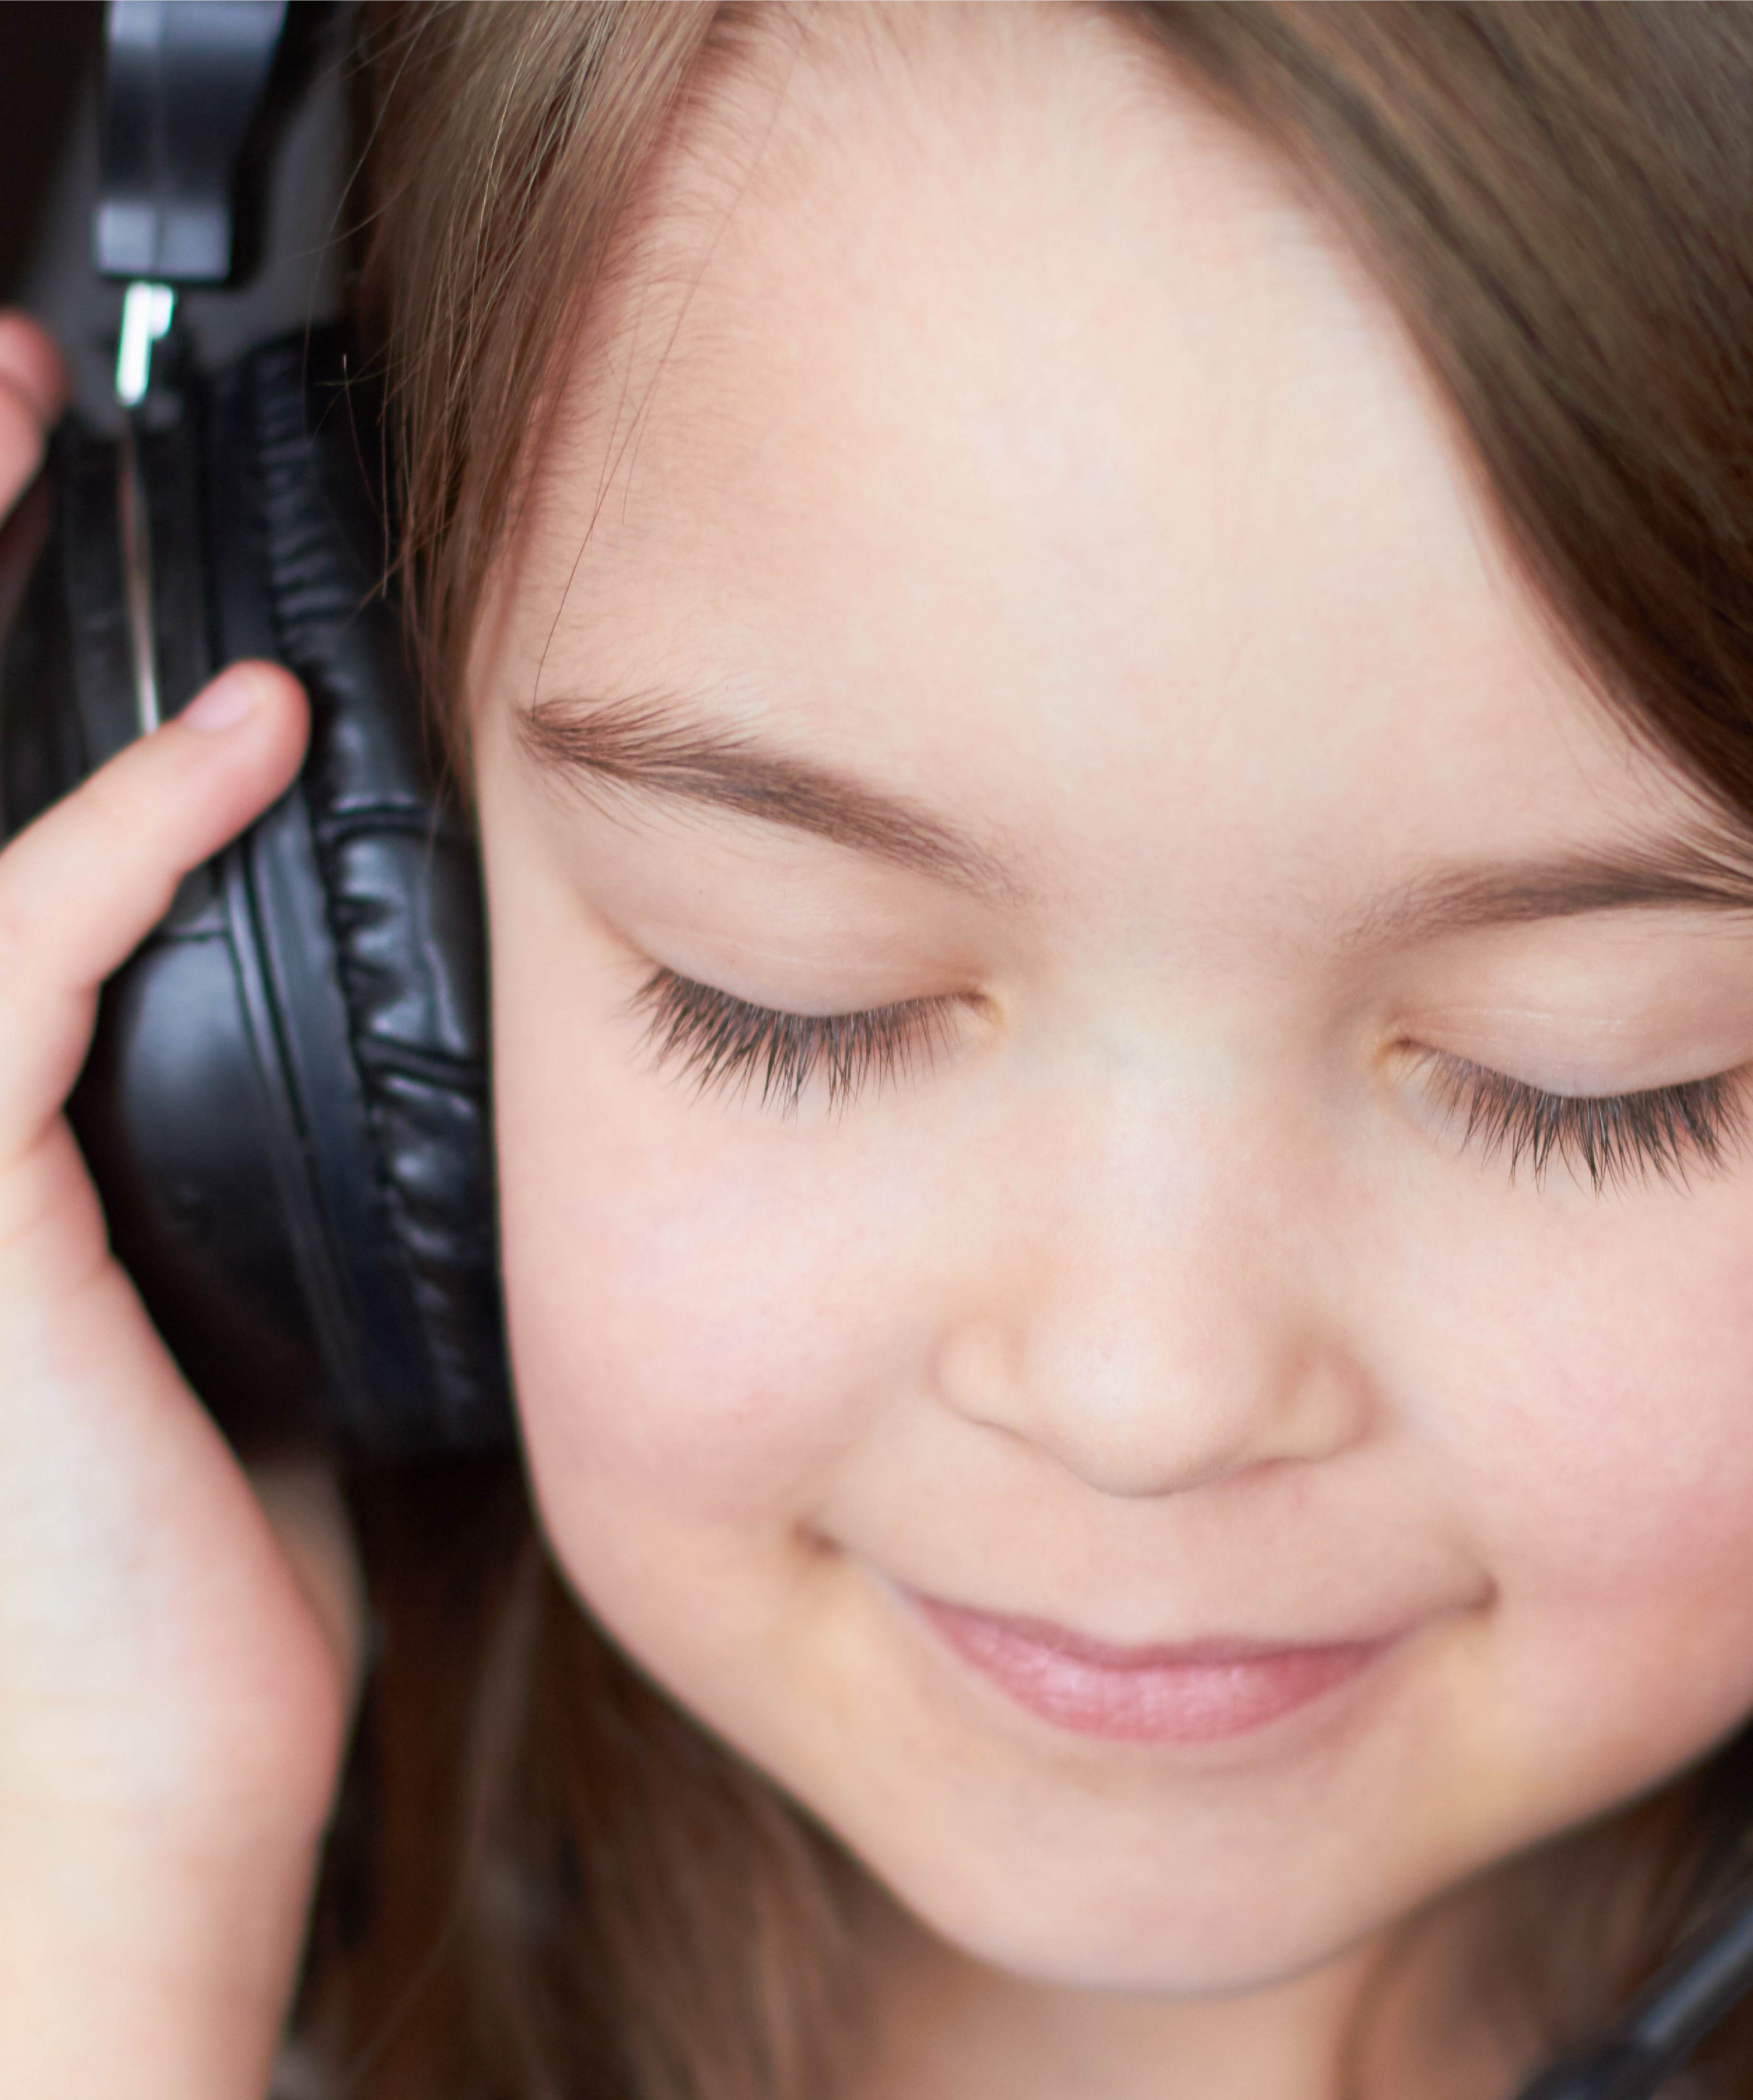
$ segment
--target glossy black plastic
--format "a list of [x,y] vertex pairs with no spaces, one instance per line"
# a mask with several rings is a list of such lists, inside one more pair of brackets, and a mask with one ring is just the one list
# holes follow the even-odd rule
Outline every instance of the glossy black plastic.
[[111,0],[106,22],[104,90],[101,130],[101,189],[94,227],[94,259],[99,273],[121,278],[154,280],[174,285],[222,283],[233,274],[240,155],[268,80],[287,17],[286,0]]

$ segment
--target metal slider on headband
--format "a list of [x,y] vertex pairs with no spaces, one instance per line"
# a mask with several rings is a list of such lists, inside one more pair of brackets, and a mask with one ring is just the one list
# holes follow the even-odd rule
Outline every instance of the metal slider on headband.
[[160,721],[149,518],[141,476],[139,415],[150,389],[153,349],[170,328],[178,286],[222,286],[236,276],[239,165],[266,88],[288,18],[288,0],[108,0],[97,196],[92,221],[93,259],[99,275],[125,284],[115,392],[126,418],[118,455],[117,505],[135,715],[140,734],[149,733]]
[[168,333],[175,309],[175,291],[162,283],[138,280],[128,285],[124,298],[115,382],[117,399],[125,412],[122,435],[117,453],[118,524],[137,730],[143,736],[158,728],[161,718],[156,664],[150,525],[136,436],[135,416],[149,390],[153,347]]

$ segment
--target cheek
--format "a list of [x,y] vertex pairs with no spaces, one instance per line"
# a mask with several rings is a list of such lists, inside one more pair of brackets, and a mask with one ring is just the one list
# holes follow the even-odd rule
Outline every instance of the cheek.
[[892,1317],[896,1304],[923,1306],[898,1272],[931,1260],[927,1224],[900,1208],[888,1167],[852,1158],[850,1140],[827,1125],[773,1126],[755,1109],[694,1100],[685,1083],[648,1071],[633,1027],[604,1027],[600,1004],[583,999],[570,1026],[554,996],[522,1002],[513,980],[502,998],[496,1076],[501,1215],[509,1323],[524,1436],[551,1529],[603,1541],[608,1532],[686,1528],[723,1542],[780,1545],[807,1523],[827,1483],[868,1430],[879,1395],[893,1392],[924,1352],[924,1338]]
[[[1508,1706],[1600,1760],[1608,1783],[1643,1777],[1615,1767],[1691,1755],[1753,1701],[1753,1170],[1730,1182],[1699,1186],[1686,1198],[1650,1193],[1589,1215],[1528,1207],[1525,1224],[1496,1233],[1473,1281],[1451,1273],[1420,1344],[1436,1371],[1420,1424],[1496,1586]],[[1518,1229],[1530,1242],[1506,1261]]]
[[856,1429],[856,1408],[837,1356],[846,1352],[821,1304],[821,1241],[790,1243],[773,1231],[760,1190],[711,1184],[598,1113],[609,1105],[587,1088],[574,1088],[561,1128],[550,1114],[520,1144],[516,1116],[505,1116],[504,1221],[509,1326],[525,1433],[544,1473],[586,1478],[643,1506],[729,1520],[786,1503],[816,1467]]
[[1618,1595],[1670,1570],[1676,1579],[1701,1576],[1727,1560],[1753,1553],[1753,1216],[1740,1215],[1617,1254],[1576,1266],[1511,1312],[1502,1354],[1508,1371],[1492,1450],[1493,1496],[1520,1548],[1504,1541],[1505,1554],[1547,1568],[1554,1592]]

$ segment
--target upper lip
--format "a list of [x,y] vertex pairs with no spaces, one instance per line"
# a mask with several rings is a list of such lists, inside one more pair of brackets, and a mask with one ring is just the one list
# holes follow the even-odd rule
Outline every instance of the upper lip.
[[905,1584],[897,1586],[918,1604],[986,1621],[1012,1636],[1094,1667],[1135,1671],[1155,1669],[1213,1667],[1244,1664],[1288,1653],[1371,1647],[1393,1638],[1405,1625],[1334,1635],[1253,1636],[1218,1635],[1180,1641],[1130,1644],[1111,1642],[1046,1618],[1001,1612],[948,1599]]

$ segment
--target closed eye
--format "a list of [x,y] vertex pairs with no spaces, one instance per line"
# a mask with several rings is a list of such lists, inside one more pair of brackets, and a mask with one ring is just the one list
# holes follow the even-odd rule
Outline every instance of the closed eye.
[[687,1074],[698,1092],[742,1095],[758,1088],[761,1107],[791,1114],[813,1079],[826,1081],[830,1113],[844,1110],[866,1092],[925,1071],[949,1040],[954,1014],[967,1001],[958,995],[944,995],[841,1014],[810,1015],[762,1007],[659,967],[635,995],[632,1010],[646,1017],[646,1043],[656,1063]]
[[1548,1092],[1448,1053],[1429,1052],[1425,1061],[1434,1092],[1448,1117],[1464,1124],[1463,1143],[1491,1158],[1507,1161],[1511,1179],[1526,1164],[1537,1185],[1556,1159],[1595,1191],[1644,1185],[1653,1179],[1685,1187],[1689,1166],[1719,1172],[1748,1136],[1744,1073],[1729,1072],[1680,1083],[1613,1096],[1567,1096]]

